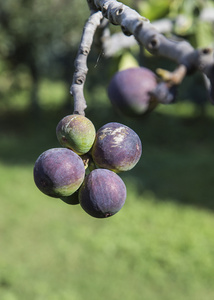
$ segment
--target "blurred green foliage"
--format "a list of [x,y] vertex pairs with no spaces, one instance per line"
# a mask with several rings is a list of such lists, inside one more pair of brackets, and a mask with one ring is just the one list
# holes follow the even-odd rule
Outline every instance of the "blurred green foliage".
[[169,32],[169,35],[175,35],[178,37],[184,38],[190,42],[195,48],[213,46],[213,33],[214,27],[213,23],[208,20],[201,20],[200,15],[201,11],[205,8],[214,8],[214,4],[212,0],[205,0],[207,1],[198,0],[194,1],[190,0],[183,1],[175,0],[172,1],[168,0],[154,1],[156,0],[149,0],[145,1],[139,1],[138,7],[138,11],[147,18],[152,21],[157,19],[166,18],[171,19],[174,23],[173,27],[172,32]]
[[84,23],[89,13],[88,7],[84,0],[71,0],[73,1],[63,0],[45,1],[35,0],[31,1],[21,0],[16,1],[10,0],[0,2],[0,79],[1,77],[0,90],[1,100],[13,97],[15,92],[25,89],[31,91],[31,98],[32,104],[37,105],[38,95],[37,96],[39,80],[44,77],[61,80],[67,83],[71,81],[73,70],[73,63],[77,50],[77,46],[80,39]]

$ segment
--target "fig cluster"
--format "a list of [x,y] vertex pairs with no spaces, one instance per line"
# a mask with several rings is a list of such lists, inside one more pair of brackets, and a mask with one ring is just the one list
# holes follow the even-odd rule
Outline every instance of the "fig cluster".
[[34,181],[39,190],[50,197],[57,198],[70,205],[80,204],[84,211],[95,218],[105,218],[113,215],[119,211],[123,206],[125,202],[127,193],[125,183],[117,173],[130,170],[136,165],[140,158],[142,153],[142,145],[139,137],[132,129],[125,125],[114,122],[108,123],[103,126],[96,132],[95,128],[92,122],[84,116],[76,114],[72,114],[65,117],[56,125],[56,135],[61,147],[54,148],[46,150],[37,158],[34,168]]
[[156,89],[157,85],[157,78],[155,74],[150,70],[144,67],[133,67],[117,72],[112,78],[109,84],[108,89],[108,95],[111,102],[117,111],[123,114],[128,116],[133,117],[141,116],[153,110],[157,106],[158,102],[152,93]]

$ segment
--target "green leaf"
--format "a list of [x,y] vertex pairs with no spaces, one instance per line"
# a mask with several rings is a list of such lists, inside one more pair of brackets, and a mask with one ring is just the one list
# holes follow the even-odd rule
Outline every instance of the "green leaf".
[[213,40],[213,32],[212,23],[208,22],[205,22],[199,21],[197,27],[196,34],[195,32],[196,36],[197,47],[201,48],[202,47],[206,47],[213,46],[214,41]]
[[118,69],[121,70],[127,69],[133,67],[139,67],[139,64],[135,57],[129,52],[126,52],[123,54],[118,66]]
[[153,0],[149,0],[147,1],[142,1],[139,5],[139,10],[140,14],[144,16],[150,20],[150,21],[162,18],[168,14],[169,10],[169,6],[171,1],[167,0],[158,0],[160,1]]

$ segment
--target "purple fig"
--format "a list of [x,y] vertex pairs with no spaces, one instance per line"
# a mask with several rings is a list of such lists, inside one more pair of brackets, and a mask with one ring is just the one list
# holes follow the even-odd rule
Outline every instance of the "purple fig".
[[38,158],[35,163],[34,170],[34,180],[37,187],[45,194],[49,196],[58,198],[62,197],[69,196],[75,192],[79,188],[83,181],[85,176],[85,169],[84,164],[81,158],[75,153],[72,150],[64,148],[52,148],[42,153]]
[[151,92],[156,88],[157,82],[156,75],[150,70],[146,68],[142,67],[135,67],[119,71],[113,76],[108,87],[108,95],[111,102],[114,107],[119,111],[126,115],[131,116],[138,116],[143,114],[154,109],[158,103],[155,99],[150,92]]
[[122,179],[115,173],[109,170],[103,169],[96,169],[89,173],[86,177],[79,191],[79,199],[81,207],[90,215],[97,218],[104,218],[109,217],[113,215],[119,211],[123,206],[125,202],[126,198],[126,187]]
[[103,168],[111,170],[116,172],[126,171],[132,169],[136,165],[140,158],[142,153],[142,146],[141,141],[138,135],[132,129],[125,125],[116,122],[112,122],[105,125],[98,130],[96,136],[94,144],[92,150],[92,156],[95,163],[99,168]]

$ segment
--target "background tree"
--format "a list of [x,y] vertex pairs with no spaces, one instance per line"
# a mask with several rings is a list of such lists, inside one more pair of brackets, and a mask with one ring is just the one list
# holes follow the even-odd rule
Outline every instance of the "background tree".
[[[45,2],[37,0],[30,1],[22,0],[16,2],[12,1],[1,2],[0,7],[0,36],[1,44],[0,49],[1,67],[4,76],[8,78],[8,84],[2,87],[2,92],[5,96],[18,89],[27,88],[31,88],[31,104],[34,108],[38,106],[38,86],[41,78],[60,78],[67,83],[71,81],[73,65],[73,60],[75,56],[75,51],[74,49],[79,41],[79,36],[81,33],[80,26],[84,23],[86,14],[88,10],[87,6],[83,5],[82,11],[78,10],[79,2],[74,0],[71,2],[66,0],[60,1],[47,1]],[[23,73],[25,76],[22,81]]]

